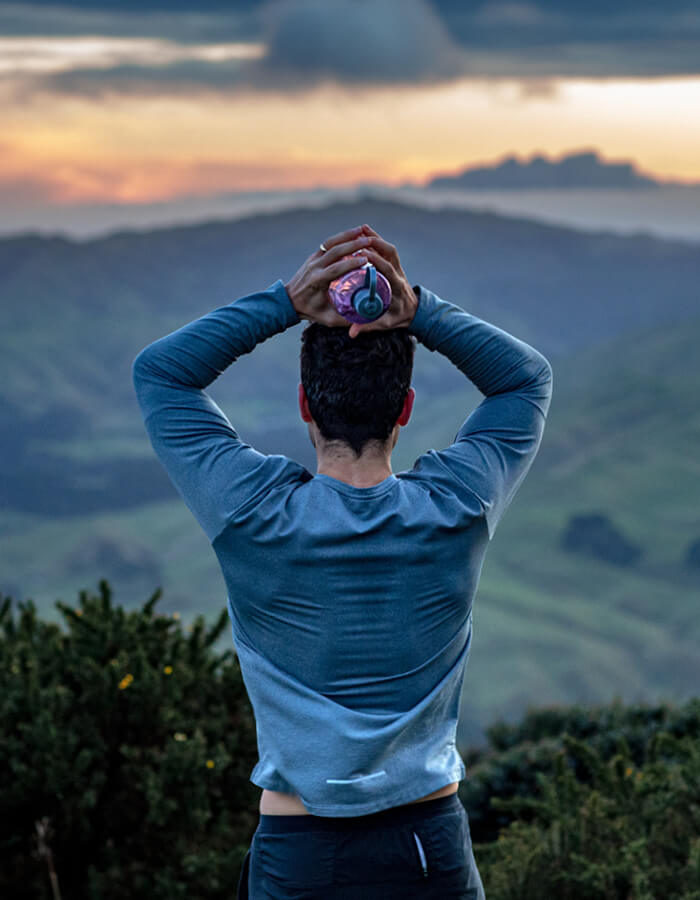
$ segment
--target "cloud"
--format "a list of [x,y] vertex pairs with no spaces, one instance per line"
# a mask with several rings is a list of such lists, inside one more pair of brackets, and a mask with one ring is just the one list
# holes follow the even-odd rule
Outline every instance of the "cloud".
[[441,15],[453,39],[464,50],[472,74],[485,78],[512,77],[544,78],[567,77],[605,78],[614,77],[659,77],[700,73],[700,8],[695,0],[673,0],[660,4],[653,0],[622,0],[614,5],[588,0],[533,0],[529,2],[509,2],[490,0],[469,7],[458,0],[431,0],[433,8]]
[[[662,4],[652,0],[620,0],[614,5],[588,0],[534,0],[530,2],[505,2],[501,0],[488,0],[470,8],[456,0],[431,0],[432,6],[442,17],[453,39],[469,51],[491,50],[508,53],[515,61],[523,50],[534,50],[544,56],[557,48],[597,45],[606,52],[597,55],[601,63],[613,62],[608,50],[614,47],[631,61],[636,55],[643,64],[643,48],[650,43],[658,46],[667,57],[666,68],[673,68],[674,41],[693,41],[697,49],[700,45],[700,10],[696,0],[668,0]],[[700,57],[696,57],[694,70],[700,72]],[[605,69],[596,72],[605,77]],[[642,53],[634,53],[637,46]]]
[[273,0],[259,11],[260,40],[266,51],[261,59],[226,59],[219,61],[186,58],[159,65],[136,63],[94,67],[81,66],[35,81],[35,85],[56,92],[94,96],[115,93],[143,94],[188,92],[193,90],[224,91],[239,88],[255,90],[292,91],[309,88],[320,82],[331,80],[341,84],[415,84],[455,79],[466,72],[464,56],[450,38],[441,21],[425,0],[339,0],[331,5],[324,0]]
[[337,0],[331,4],[326,0],[273,0],[262,9],[261,20],[268,47],[263,73],[271,80],[284,83],[287,78],[309,82],[331,77],[345,83],[418,83],[453,79],[465,73],[465,57],[451,38],[443,22],[426,0]]
[[26,3],[0,3],[0,36],[95,36],[160,38],[189,43],[255,40],[259,33],[257,18],[257,0],[186,3],[172,2],[133,2],[118,0],[112,3],[66,1],[32,0]]
[[63,183],[49,175],[40,174],[34,175],[21,175],[0,173],[0,207],[5,213],[17,210],[23,210],[37,208],[61,200],[63,193]]
[[522,79],[519,84],[520,90],[520,100],[539,99],[551,100],[559,93],[556,81],[544,78],[534,78],[530,79]]
[[224,92],[236,87],[251,85],[250,72],[251,62],[233,59],[220,62],[210,62],[203,60],[186,60],[160,65],[123,64],[107,68],[76,68],[38,79],[34,82],[35,90],[97,98],[112,94],[148,96],[153,95],[163,95],[192,94],[198,91],[209,92]]
[[264,54],[264,45],[254,43],[182,44],[155,38],[119,38],[99,36],[87,37],[52,37],[48,38],[36,37],[8,38],[0,37],[0,75],[15,76],[25,73],[49,73],[81,69],[104,70],[127,64],[145,64],[155,67],[185,60],[199,60],[220,62],[235,59],[255,59]]
[[[662,6],[651,0],[622,0],[614,6],[588,0],[534,0],[530,2],[439,0],[208,0],[194,4],[173,0],[53,2],[36,0],[26,4],[0,4],[0,35],[24,35],[138,37],[170,41],[170,53],[98,61],[83,60],[54,72],[27,72],[20,78],[10,73],[16,94],[26,100],[35,92],[52,92],[96,98],[111,94],[150,95],[244,91],[295,92],[329,81],[345,86],[430,84],[465,77],[490,80],[521,79],[524,99],[537,99],[558,77],[654,77],[700,73],[700,11],[695,0],[669,0]],[[260,58],[207,57],[205,47],[239,43],[262,46]]]
[[546,48],[537,45],[520,47],[517,51],[500,49],[473,49],[467,53],[469,75],[475,78],[494,80],[551,80],[565,78],[601,79],[620,78],[657,78],[700,75],[700,40],[689,39],[684,41],[674,41],[671,48],[666,44],[647,41],[625,46],[614,41],[602,42],[575,42],[553,45]]
[[337,0],[332,5],[323,0],[273,0],[258,11],[260,43],[247,45],[261,50],[249,58],[193,59],[192,45],[181,45],[180,60],[170,44],[170,59],[159,62],[155,53],[150,61],[128,59],[115,65],[87,65],[85,58],[59,71],[36,76],[25,82],[25,93],[41,91],[96,97],[112,94],[175,94],[201,91],[222,92],[238,89],[284,92],[308,89],[323,81],[355,85],[390,84],[422,84],[459,78],[467,70],[464,57],[426,0]]

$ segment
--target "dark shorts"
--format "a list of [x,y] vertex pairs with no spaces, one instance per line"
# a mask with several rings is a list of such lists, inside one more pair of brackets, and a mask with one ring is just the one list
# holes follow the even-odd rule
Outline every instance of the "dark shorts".
[[338,818],[298,815],[286,816],[262,815],[245,859],[237,894],[239,900],[378,900],[484,900],[484,892],[473,855],[467,814],[456,793],[449,796],[390,809],[369,816]]

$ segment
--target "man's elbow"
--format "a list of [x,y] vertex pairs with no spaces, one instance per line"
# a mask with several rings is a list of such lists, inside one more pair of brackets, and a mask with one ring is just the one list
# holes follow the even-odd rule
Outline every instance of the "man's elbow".
[[553,367],[547,358],[540,354],[541,362],[538,378],[538,384],[540,389],[543,406],[543,411],[546,417],[551,402],[553,387]]
[[540,354],[541,361],[540,376],[542,382],[551,386],[553,382],[553,368],[550,362],[544,355]]
[[528,377],[521,389],[522,394],[537,405],[546,418],[552,397],[553,377],[553,367],[547,358],[541,353],[533,349],[529,367]]
[[132,383],[137,391],[139,384],[153,372],[151,357],[151,345],[148,345],[139,352],[132,362],[131,369]]

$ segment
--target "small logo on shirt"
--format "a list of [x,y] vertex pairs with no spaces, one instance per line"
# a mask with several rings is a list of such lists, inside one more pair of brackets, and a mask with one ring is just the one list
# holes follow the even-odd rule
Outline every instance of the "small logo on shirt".
[[326,779],[326,783],[331,784],[350,784],[358,781],[362,781],[372,779],[386,775],[386,770],[381,770],[370,774],[360,774],[347,779],[334,779],[332,778]]

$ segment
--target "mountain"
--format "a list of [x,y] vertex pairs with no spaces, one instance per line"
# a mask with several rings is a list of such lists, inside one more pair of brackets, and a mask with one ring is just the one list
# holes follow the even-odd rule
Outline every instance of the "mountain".
[[596,150],[584,150],[563,155],[559,160],[548,158],[541,154],[535,154],[529,159],[521,159],[514,155],[507,156],[501,161],[489,165],[468,167],[455,174],[438,175],[428,182],[427,186],[435,188],[486,189],[509,189],[622,188],[633,188],[660,186],[663,182],[640,173],[633,162],[606,162]]
[[[0,423],[9,457],[0,485],[0,502],[18,513],[72,515],[126,507],[171,496],[169,483],[147,448],[130,380],[130,362],[143,345],[213,308],[291,275],[322,238],[356,222],[369,221],[397,245],[408,277],[533,343],[549,355],[558,356],[645,324],[684,319],[696,308],[700,258],[692,246],[649,238],[584,233],[489,214],[455,210],[429,211],[386,201],[356,201],[316,211],[297,210],[223,223],[116,235],[82,243],[62,238],[21,237],[0,241],[0,266],[4,319],[0,342]],[[236,386],[223,378],[211,390],[231,410],[237,425],[269,446],[279,439],[282,452],[308,454],[306,437],[289,442],[297,416],[294,396],[281,394],[278,386],[297,383],[299,328],[279,337],[236,365]],[[437,359],[428,362],[416,385],[426,393],[458,386],[458,375],[447,372],[437,379]],[[278,432],[266,435],[272,420]]]
[[[481,726],[497,715],[517,716],[528,703],[604,700],[617,692],[631,700],[663,694],[679,697],[700,676],[695,613],[700,585],[697,573],[686,561],[688,544],[700,537],[700,488],[696,458],[700,427],[696,399],[700,383],[698,301],[700,258],[693,246],[648,238],[594,234],[459,210],[426,211],[391,202],[359,201],[315,211],[298,210],[213,225],[119,234],[87,243],[29,236],[0,241],[0,292],[5,320],[0,337],[0,425],[4,453],[0,484],[0,589],[17,597],[32,596],[47,612],[56,596],[70,602],[78,590],[108,576],[122,604],[137,605],[159,584],[165,588],[162,608],[214,616],[226,598],[213,551],[150,450],[131,387],[130,363],[145,344],[223,303],[291,275],[322,238],[366,220],[398,247],[408,277],[528,341],[548,355],[555,369],[555,394],[541,452],[489,549],[475,608],[475,640],[464,693],[463,736],[476,736]],[[314,454],[296,408],[299,326],[265,343],[223,375],[210,390],[244,437],[264,452],[284,452],[314,469]],[[447,446],[480,395],[446,359],[419,347],[415,366],[416,410],[395,451],[394,470],[407,469],[426,448]],[[641,551],[632,563],[621,565],[596,554],[594,541],[569,548],[564,538],[574,517],[593,517]]]

